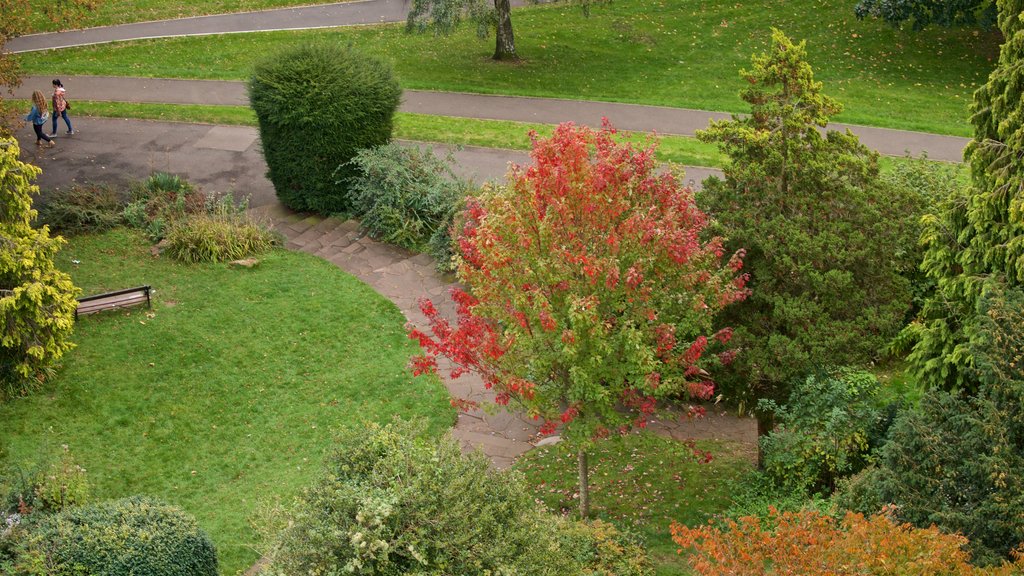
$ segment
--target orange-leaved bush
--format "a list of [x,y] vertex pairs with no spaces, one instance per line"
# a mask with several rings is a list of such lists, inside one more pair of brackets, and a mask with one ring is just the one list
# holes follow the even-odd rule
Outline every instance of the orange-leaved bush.
[[970,554],[965,550],[966,538],[958,534],[945,534],[934,526],[924,529],[896,522],[885,512],[868,517],[849,511],[842,520],[813,511],[787,512],[778,513],[773,509],[765,522],[756,517],[744,517],[738,521],[726,520],[721,528],[709,525],[693,528],[675,524],[671,528],[672,538],[681,547],[679,553],[687,553],[690,566],[699,575],[807,575],[840,576],[844,575],[957,576],[1008,576],[1021,573],[1024,568],[1024,554],[1017,553],[1017,563],[985,568],[970,565]]
[[[674,174],[655,171],[654,145],[641,149],[617,142],[607,121],[601,130],[562,124],[548,140],[533,136],[532,165],[512,168],[506,185],[488,189],[468,201],[458,242],[458,276],[470,291],[453,290],[458,319],[453,324],[425,300],[420,307],[430,321],[430,331],[410,330],[425,353],[412,361],[416,373],[436,370],[438,356],[453,362],[453,377],[468,372],[480,374],[500,405],[514,404],[542,424],[541,433],[552,433],[561,425],[565,437],[580,446],[581,488],[585,488],[585,446],[590,440],[646,424],[663,398],[709,398],[714,390],[703,366],[731,356],[723,346],[731,336],[729,328],[711,332],[714,313],[747,295],[741,253],[725,256],[720,238],[701,239],[709,218],[694,204],[693,194]],[[476,406],[471,402],[457,401],[464,409]]]

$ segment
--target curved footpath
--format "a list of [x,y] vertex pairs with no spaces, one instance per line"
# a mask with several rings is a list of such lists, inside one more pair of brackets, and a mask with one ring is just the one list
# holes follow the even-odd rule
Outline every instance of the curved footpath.
[[[415,300],[428,295],[448,315],[455,309],[447,295],[452,280],[437,274],[429,257],[409,253],[364,237],[356,222],[292,213],[277,203],[258,146],[255,128],[73,117],[77,135],[59,138],[56,149],[36,149],[31,129],[18,131],[24,158],[44,168],[38,184],[46,190],[81,182],[126,183],[158,170],[180,173],[207,189],[250,197],[254,213],[267,219],[288,238],[288,247],[320,256],[362,279],[394,302],[413,324],[425,324]],[[355,2],[124,25],[21,37],[8,42],[7,50],[21,52],[145,38],[344,26],[403,21],[409,6],[404,0],[367,0]],[[405,91],[401,110],[415,113],[554,124],[565,121],[597,126],[607,116],[618,129],[655,132],[691,136],[711,119],[728,117],[723,113],[615,103],[418,91]],[[70,99],[185,104],[248,105],[243,82],[64,76]],[[491,415],[480,411],[460,415],[452,433],[467,447],[479,447],[501,468],[535,445],[536,423],[502,411]],[[933,160],[959,161],[968,139],[897,130],[833,124],[832,129],[850,128],[867,145],[888,156],[927,152]],[[712,409],[706,419],[688,421],[673,416],[652,426],[656,432],[679,439],[704,438],[736,441],[751,458],[756,448],[756,427],[752,419],[737,417]],[[522,152],[465,147],[454,152],[460,174],[479,181],[501,178],[509,161],[525,163],[528,157]],[[484,401],[492,397],[479,380],[468,376],[444,381],[454,396]],[[33,89],[50,88],[50,77],[27,77],[14,97],[27,98]],[[716,170],[690,168],[687,175],[697,182]]]
[[[17,132],[23,159],[44,169],[37,182],[44,191],[85,182],[124,185],[159,170],[181,174],[208,191],[231,192],[240,198],[249,196],[253,213],[267,220],[288,239],[287,247],[320,256],[356,276],[396,304],[410,322],[425,327],[425,319],[419,311],[416,300],[426,295],[445,313],[453,316],[454,306],[448,295],[453,279],[437,273],[430,258],[366,238],[356,222],[290,212],[278,203],[271,184],[265,177],[266,166],[258,146],[258,134],[255,128],[132,120],[71,117],[77,133],[73,136],[57,136],[57,146],[49,150],[35,147],[33,130],[25,126]],[[515,458],[535,446],[537,423],[502,411],[491,415],[479,410],[459,416],[452,433],[467,448],[480,448],[499,467],[509,467]],[[756,445],[756,424],[749,418],[740,418],[712,409],[704,420],[689,421],[671,418],[651,426],[656,432],[678,439],[718,439],[736,442],[742,452],[753,459]],[[523,152],[477,148],[464,148],[453,151],[460,174],[480,182],[499,179],[505,174],[509,162],[526,163],[529,157]],[[453,396],[484,401],[493,397],[480,380],[468,375],[455,380],[443,379]],[[450,151],[444,146],[436,146],[439,153]],[[692,173],[693,178],[703,179],[703,174]]]

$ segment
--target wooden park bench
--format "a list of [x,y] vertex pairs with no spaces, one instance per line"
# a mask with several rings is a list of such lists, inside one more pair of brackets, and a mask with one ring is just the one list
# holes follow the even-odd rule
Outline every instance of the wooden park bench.
[[79,298],[75,316],[75,320],[80,315],[85,315],[103,311],[128,307],[145,303],[147,307],[151,307],[151,289],[148,285]]

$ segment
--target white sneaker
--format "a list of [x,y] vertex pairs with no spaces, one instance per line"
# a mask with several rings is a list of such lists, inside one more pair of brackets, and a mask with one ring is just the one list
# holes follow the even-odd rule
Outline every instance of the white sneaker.
[[76,132],[73,130],[69,130],[65,133],[68,135],[74,135]]

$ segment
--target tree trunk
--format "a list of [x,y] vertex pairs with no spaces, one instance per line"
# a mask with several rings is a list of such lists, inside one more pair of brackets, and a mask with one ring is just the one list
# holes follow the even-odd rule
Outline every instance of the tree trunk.
[[764,455],[761,442],[761,438],[767,435],[774,427],[774,415],[770,413],[763,413],[759,411],[755,411],[757,423],[757,466],[759,470],[763,470],[764,464]]
[[590,514],[589,491],[589,475],[587,455],[586,450],[580,449],[578,452],[579,491],[579,505],[580,515],[582,519],[588,519]]
[[498,60],[518,60],[515,48],[511,16],[510,0],[494,0],[495,9],[497,14],[496,31],[496,47],[493,59]]

